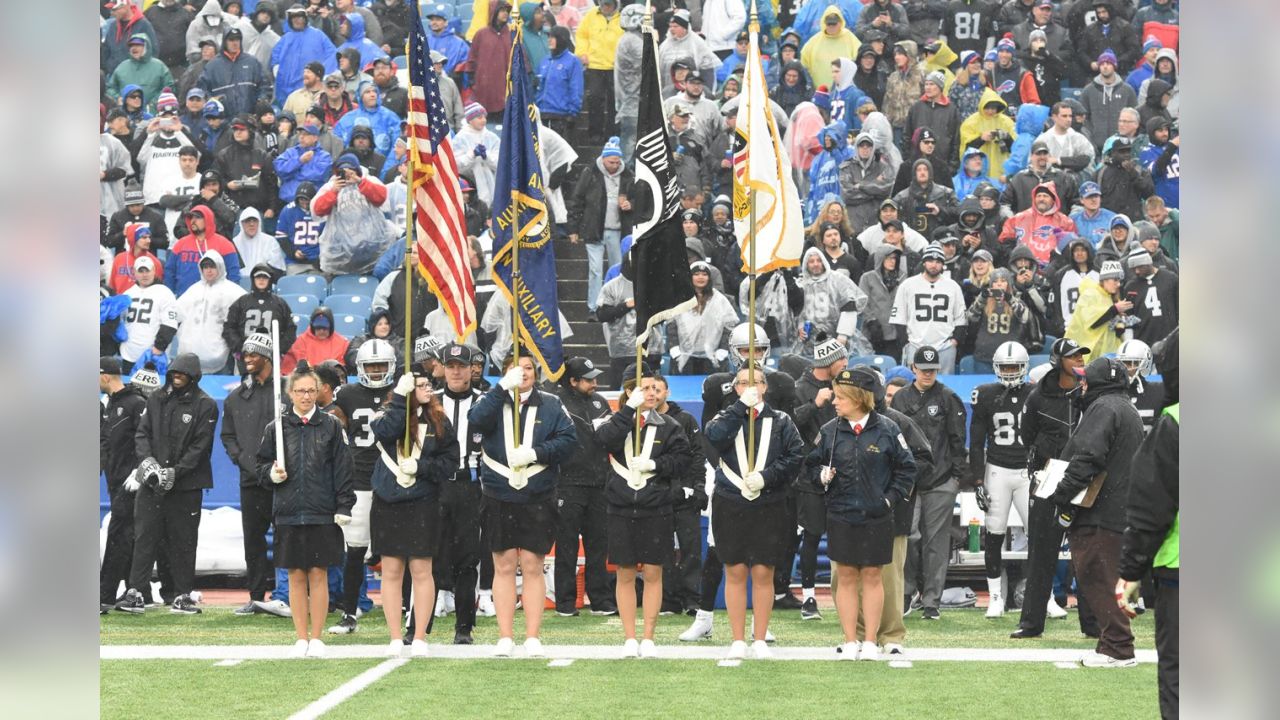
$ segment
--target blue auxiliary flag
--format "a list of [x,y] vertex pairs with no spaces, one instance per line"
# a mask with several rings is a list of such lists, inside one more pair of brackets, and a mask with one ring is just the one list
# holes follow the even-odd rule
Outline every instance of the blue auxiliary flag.
[[[493,201],[493,233],[497,250],[494,255],[493,272],[496,285],[512,305],[519,308],[519,341],[540,364],[546,379],[557,380],[563,372],[564,357],[559,319],[555,261],[551,237],[551,221],[545,199],[544,180],[539,160],[537,127],[530,119],[535,107],[521,48],[521,33],[517,24],[508,78],[508,87]],[[513,274],[513,253],[517,236],[519,274]]]

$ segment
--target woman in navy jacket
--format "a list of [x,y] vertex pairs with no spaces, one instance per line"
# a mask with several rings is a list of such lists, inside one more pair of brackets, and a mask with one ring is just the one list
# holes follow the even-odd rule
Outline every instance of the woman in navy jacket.
[[[380,454],[372,475],[371,551],[382,558],[383,608],[391,639],[387,649],[388,656],[399,657],[403,651],[402,584],[406,564],[412,579],[415,618],[430,618],[436,593],[432,572],[432,562],[439,533],[439,482],[452,476],[459,460],[459,451],[454,429],[446,418],[439,398],[433,392],[430,377],[405,373],[397,382],[390,402],[370,423]],[[427,657],[426,622],[414,623],[414,635],[410,652],[416,657]],[[405,457],[400,451],[406,428],[406,398],[409,406],[410,436],[415,439],[411,452]]]
[[[806,464],[819,468],[818,475],[824,488],[827,512],[828,556],[837,565],[838,587],[835,599],[845,640],[840,650],[842,660],[877,660],[880,652],[875,640],[883,604],[882,566],[892,563],[893,537],[893,505],[906,499],[914,481],[915,461],[896,422],[875,411],[874,389],[878,381],[872,372],[862,368],[842,371],[835,379],[833,401],[838,417],[824,425],[814,449],[806,456]],[[861,589],[866,640],[860,644],[856,641],[859,584]]]

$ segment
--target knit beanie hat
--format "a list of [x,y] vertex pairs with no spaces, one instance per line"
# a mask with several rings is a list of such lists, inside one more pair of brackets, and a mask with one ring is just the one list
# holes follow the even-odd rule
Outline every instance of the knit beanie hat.
[[813,104],[817,106],[818,108],[829,112],[832,108],[832,102],[828,86],[824,85],[819,85],[812,99]]
[[469,122],[477,117],[488,115],[485,108],[477,102],[469,102],[464,109],[464,119]]
[[621,158],[623,155],[619,136],[612,136],[607,140],[602,149],[600,157],[602,158],[617,157]]

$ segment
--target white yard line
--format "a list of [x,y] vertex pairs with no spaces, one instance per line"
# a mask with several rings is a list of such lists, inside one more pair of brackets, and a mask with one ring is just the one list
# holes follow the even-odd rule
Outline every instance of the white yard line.
[[227,659],[221,660],[213,664],[216,667],[233,667],[242,663],[245,660],[236,658],[238,659]]
[[357,694],[409,661],[405,658],[393,658],[365,671],[326,694],[290,717],[290,720],[313,720],[320,717],[341,703]]
[[[100,647],[100,660],[148,660],[157,659],[202,660],[286,660],[293,647],[282,645],[199,646],[181,645],[147,646],[107,645]],[[1088,653],[1088,649],[1036,648],[909,648],[902,659],[911,661],[978,662],[1030,662],[1075,663]],[[553,660],[615,660],[620,658],[620,647],[609,645],[546,645],[546,658]],[[724,659],[728,647],[720,645],[681,645],[658,646],[658,659],[718,661]],[[838,657],[833,647],[773,647],[774,659],[788,661],[834,661]],[[492,645],[432,645],[431,659],[487,659],[492,657]],[[329,645],[326,649],[328,659],[363,659],[384,657],[385,644],[371,645]],[[1155,663],[1156,652],[1149,650],[1137,650],[1136,656],[1140,663]],[[511,659],[523,659],[522,650],[518,648]],[[311,659],[301,659],[294,662],[315,662]]]

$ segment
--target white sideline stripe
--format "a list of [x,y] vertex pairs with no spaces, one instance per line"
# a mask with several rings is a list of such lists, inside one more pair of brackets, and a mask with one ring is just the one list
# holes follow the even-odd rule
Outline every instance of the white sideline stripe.
[[567,667],[572,665],[575,659],[567,658],[558,659],[552,660],[548,663],[548,667]]
[[314,720],[340,704],[408,662],[408,658],[393,658],[365,671],[326,694],[290,717],[290,720]]
[[244,659],[226,659],[218,661],[213,665],[216,667],[232,667],[242,663]]
[[718,662],[718,667],[737,667],[741,665],[741,660],[737,659],[723,659]]
[[[149,646],[127,645],[100,645],[100,660],[146,660],[165,659],[188,660],[287,660],[292,645],[205,645],[201,646],[183,645]],[[980,662],[1027,662],[1076,663],[1088,653],[1088,649],[1036,648],[908,648],[903,659],[913,661]],[[546,645],[545,656],[552,660],[619,660],[618,651],[614,645]],[[694,646],[682,644],[658,646],[658,659],[679,660],[723,660],[728,646],[710,644]],[[834,661],[838,657],[833,647],[772,647],[773,655],[776,660],[808,661]],[[432,645],[432,658],[455,659],[492,659],[492,645]],[[371,645],[330,645],[326,647],[328,659],[355,659],[384,658],[385,644]],[[1155,650],[1143,649],[1136,652],[1138,663],[1156,662]],[[518,647],[511,659],[527,659]]]
[[913,667],[913,663],[911,661],[903,660],[892,660],[888,662],[889,667],[897,669],[908,669]]

